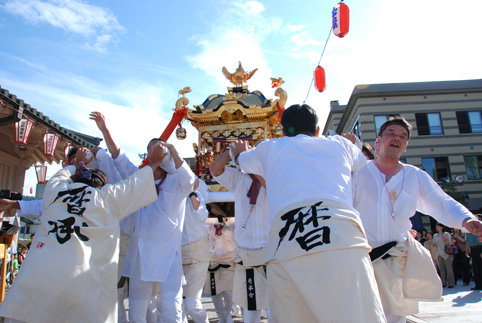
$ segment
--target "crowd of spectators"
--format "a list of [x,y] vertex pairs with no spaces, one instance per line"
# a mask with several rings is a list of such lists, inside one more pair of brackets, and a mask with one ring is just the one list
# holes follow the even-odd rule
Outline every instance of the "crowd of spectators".
[[[431,254],[434,265],[442,280],[443,287],[453,288],[457,283],[461,279],[463,286],[468,286],[472,280],[476,284],[470,290],[482,290],[482,244],[477,237],[470,233],[465,233],[458,229],[454,228],[450,229],[439,223],[436,226],[436,233],[424,229],[417,231],[415,239],[423,245]],[[482,214],[477,214],[477,219],[482,220]]]

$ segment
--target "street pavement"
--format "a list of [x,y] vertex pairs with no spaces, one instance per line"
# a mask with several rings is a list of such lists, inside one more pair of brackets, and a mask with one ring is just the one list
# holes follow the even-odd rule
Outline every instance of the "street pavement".
[[[208,315],[209,321],[211,323],[215,323],[219,321],[215,311],[214,308],[211,297],[209,296],[204,296],[203,294],[202,300],[203,306],[205,309]],[[241,322],[241,315],[240,315],[236,317],[233,317],[233,321],[236,322]],[[268,323],[267,319],[262,319],[261,322],[264,323]],[[189,320],[189,323],[193,323],[195,321]]]
[[[420,302],[420,313],[407,317],[407,323],[478,323],[482,323],[482,291],[473,291],[469,288],[474,287],[474,281],[467,286],[462,286],[461,281],[453,288],[444,288],[443,293],[442,300],[431,302]],[[218,320],[211,297],[204,294],[202,298],[203,306],[207,312],[210,323],[216,323]],[[233,317],[233,322],[241,322],[241,316]],[[127,298],[124,303],[128,313],[129,302]],[[261,323],[267,323],[267,319],[262,319]],[[188,323],[194,323],[190,319]]]
[[443,288],[443,301],[433,302],[420,302],[420,313],[407,317],[407,322],[412,323],[456,323],[460,322],[467,323],[477,322],[478,323],[482,322],[482,290],[473,291],[469,288],[474,287],[474,282],[472,282],[467,286],[462,286],[462,282],[459,280],[457,285],[453,288]]
[[[469,288],[475,287],[473,281],[467,286],[462,286],[462,282],[459,280],[457,285],[453,288],[444,288],[443,293],[442,300],[434,302],[420,302],[420,313],[413,315],[407,317],[407,323],[457,323],[461,322],[466,323],[482,323],[482,291],[473,291]],[[208,315],[210,323],[218,322],[217,316],[210,296],[203,295],[202,299],[203,305]],[[241,317],[233,317],[234,322],[240,322]],[[267,323],[266,318],[261,322]]]
[[[460,280],[457,285],[452,289],[446,288],[443,289],[443,300],[432,302],[420,302],[420,313],[413,315],[407,317],[407,323],[457,323],[461,322],[466,323],[482,323],[482,291],[473,291],[469,289],[475,285],[473,281],[467,286],[463,286]],[[202,302],[208,316],[210,323],[217,323],[218,319],[210,296],[204,294],[202,298]],[[241,322],[241,316],[233,318],[234,322]],[[266,318],[261,321],[267,323]],[[127,299],[125,304],[128,306]],[[193,322],[191,319],[189,323]]]
[[[202,301],[203,306],[207,313],[208,317],[210,323],[217,323],[219,320],[215,311],[211,296],[207,294],[203,294],[201,299]],[[124,302],[125,307],[128,314],[129,310],[129,303],[127,298]],[[240,315],[236,317],[233,317],[233,321],[236,322],[241,322],[241,315]],[[268,323],[267,319],[262,319],[261,322],[264,323]],[[194,321],[190,319],[187,321],[190,323],[194,323]]]

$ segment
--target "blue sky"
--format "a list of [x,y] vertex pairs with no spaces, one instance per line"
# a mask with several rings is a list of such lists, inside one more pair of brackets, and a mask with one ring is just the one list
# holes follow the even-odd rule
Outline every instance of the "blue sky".
[[[251,90],[260,90],[269,98],[275,98],[269,77],[281,77],[287,81],[283,86],[288,92],[288,106],[304,100],[331,24],[331,11],[336,1],[304,0],[294,1],[172,1],[24,0],[0,0],[0,85],[65,127],[96,136],[101,136],[94,123],[88,120],[88,112],[96,110],[105,114],[114,137],[132,159],[138,162],[137,153],[143,152],[148,139],[160,135],[170,119],[179,90],[188,85],[194,90],[187,96],[191,106],[201,104],[210,94],[224,94],[229,84],[220,71],[224,65],[232,72],[240,60],[246,70],[260,69],[248,83]],[[355,85],[361,84],[476,79],[482,75],[480,34],[482,30],[482,1],[469,0],[459,4],[453,1],[374,0],[370,1],[346,1],[351,15],[349,34],[341,39],[331,36],[321,63],[327,74],[327,89],[322,94],[312,90],[306,102],[316,108],[323,126],[329,111],[329,102],[334,99],[346,104]],[[193,127],[187,126],[188,138],[183,141],[171,138],[185,158],[193,156],[191,143],[197,141],[197,133]],[[25,184],[25,193],[37,183],[34,173],[30,168]],[[49,166],[48,175],[52,175],[59,167]]]

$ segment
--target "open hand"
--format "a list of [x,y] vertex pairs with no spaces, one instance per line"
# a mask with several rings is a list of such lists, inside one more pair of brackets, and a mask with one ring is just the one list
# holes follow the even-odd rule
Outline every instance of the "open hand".
[[[19,208],[19,206],[18,201],[16,201],[5,199],[0,199],[0,212],[7,211],[13,209]],[[13,216],[15,215],[11,215],[9,212],[5,212],[7,213],[3,215],[6,216]]]
[[168,152],[164,152],[163,148],[163,144],[160,142],[150,148],[148,152],[148,156],[147,156],[149,160],[152,164],[156,164],[158,165],[163,161],[165,157],[169,155],[169,153]]
[[92,161],[93,157],[91,157],[87,159],[86,156],[87,153],[91,151],[90,150],[84,147],[82,147],[77,150],[75,157],[76,162],[78,163],[82,161],[83,161],[85,165],[89,164]]
[[409,232],[412,236],[414,238],[416,238],[417,234],[417,231],[412,229],[410,229]]
[[354,144],[356,140],[356,138],[357,138],[355,134],[351,133],[343,133],[341,136],[350,141]]
[[241,153],[250,149],[251,149],[251,145],[250,147],[248,141],[245,141],[237,140],[231,144],[230,147],[233,156],[235,156]]
[[174,145],[167,142],[162,141],[158,142],[162,145],[160,146],[163,146],[167,148],[167,149],[171,151],[171,150],[174,146]]
[[482,234],[482,221],[470,219],[466,221],[465,222],[463,225],[464,228],[471,233],[480,237]]
[[197,189],[199,187],[199,183],[200,179],[198,178],[197,178],[194,183],[193,190],[193,191]]
[[89,116],[89,119],[93,120],[96,122],[97,126],[102,132],[106,130],[107,129],[106,124],[105,116],[100,112],[98,112],[94,111],[96,112],[91,112]]

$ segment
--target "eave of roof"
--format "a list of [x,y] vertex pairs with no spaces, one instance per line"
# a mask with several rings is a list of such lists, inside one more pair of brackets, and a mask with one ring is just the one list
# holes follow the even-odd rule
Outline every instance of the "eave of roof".
[[28,104],[25,104],[23,100],[19,99],[14,94],[10,94],[8,90],[0,88],[0,100],[8,103],[28,117],[38,122],[59,135],[66,137],[71,140],[74,144],[87,147],[88,148],[98,148],[98,146],[103,139],[76,132],[61,126],[50,118]]

